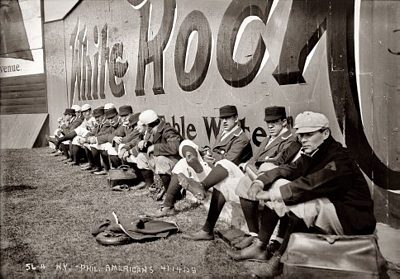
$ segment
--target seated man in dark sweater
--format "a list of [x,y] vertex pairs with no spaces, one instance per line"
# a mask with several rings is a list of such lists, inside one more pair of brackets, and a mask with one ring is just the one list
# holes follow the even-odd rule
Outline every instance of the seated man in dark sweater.
[[259,175],[253,182],[247,194],[250,199],[257,199],[266,203],[263,212],[260,231],[258,237],[251,246],[239,251],[227,251],[233,259],[243,259],[243,255],[247,254],[268,253],[267,245],[278,221],[281,216],[288,215],[290,219],[283,241],[279,249],[272,255],[267,255],[268,260],[260,269],[253,271],[257,275],[263,277],[271,277],[279,275],[282,271],[280,257],[286,249],[291,234],[295,232],[308,232],[312,230],[329,234],[346,235],[359,235],[372,234],[376,226],[376,220],[373,214],[373,203],[368,185],[355,160],[351,157],[349,150],[345,148],[331,136],[328,119],[323,114],[307,111],[296,116],[295,127],[302,146],[302,153],[300,158],[289,164],[285,164]]

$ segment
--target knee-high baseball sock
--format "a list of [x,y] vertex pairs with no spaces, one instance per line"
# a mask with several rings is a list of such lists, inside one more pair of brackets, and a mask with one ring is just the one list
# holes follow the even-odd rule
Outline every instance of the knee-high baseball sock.
[[61,143],[60,142],[59,148],[62,152],[63,155],[66,156],[67,159],[71,158],[70,157],[68,150],[69,149],[65,144]]
[[93,167],[97,169],[97,170],[101,170],[102,169],[100,155],[100,151],[97,149],[93,147],[91,148],[91,152],[93,156]]
[[207,176],[202,182],[203,186],[204,187],[206,191],[215,185],[223,180],[227,177],[228,177],[228,172],[225,168],[218,164],[211,170],[211,171]]
[[173,173],[171,176],[171,179],[168,187],[166,193],[165,199],[163,205],[163,207],[173,207],[177,199],[176,197],[178,196],[182,188],[183,187],[179,184],[178,175]]
[[71,159],[74,160],[75,159],[74,155],[72,151],[72,141],[70,141],[68,145],[68,151],[69,149]]
[[259,215],[258,211],[259,201],[256,201],[250,200],[240,197],[240,202],[243,213],[250,233],[254,233],[258,234],[259,232]]
[[284,237],[290,221],[290,218],[287,214],[280,218],[279,224],[278,231],[278,232],[276,236],[277,238],[281,242]]
[[110,170],[110,163],[107,151],[103,150],[101,150],[100,153],[104,166],[104,168],[106,171]]
[[75,164],[79,164],[80,160],[80,156],[79,152],[80,150],[80,146],[76,145],[72,145],[74,144],[70,145],[71,149],[72,157],[74,158]]
[[279,216],[277,215],[275,211],[272,210],[266,206],[265,205],[261,214],[261,224],[258,237],[261,242],[268,244],[270,239],[279,220]]
[[203,226],[202,230],[203,230],[209,233],[212,233],[214,229],[216,223],[226,201],[225,198],[221,192],[214,188],[213,191],[211,199],[210,206],[207,218],[205,223]]
[[111,165],[115,168],[116,168],[122,165],[122,162],[120,158],[116,155],[110,155],[108,156],[110,161],[111,161]]
[[160,177],[163,183],[164,188],[166,192],[167,192],[171,179],[171,175],[167,174],[160,174]]
[[308,229],[303,219],[302,219],[298,217],[294,214],[293,213],[289,213],[290,218],[287,229],[286,230],[285,235],[282,242],[280,247],[277,251],[282,255],[285,251],[287,247],[290,237],[291,234],[295,232],[306,232],[309,230]]
[[146,186],[150,186],[153,182],[154,184],[154,175],[153,171],[145,169],[140,169],[141,177],[143,177],[144,182],[146,183]]
[[92,151],[89,148],[85,147],[84,148],[88,162],[91,167],[94,167],[94,159]]

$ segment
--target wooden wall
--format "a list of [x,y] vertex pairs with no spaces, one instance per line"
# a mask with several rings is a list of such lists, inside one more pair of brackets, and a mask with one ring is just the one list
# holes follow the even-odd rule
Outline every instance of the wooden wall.
[[1,116],[0,131],[0,149],[12,149],[27,148],[40,147],[48,145],[46,137],[49,133],[48,122],[48,113],[35,113],[33,114],[10,114]]
[[35,75],[31,75],[15,77],[3,78],[1,79],[0,98],[0,110],[1,114],[26,114],[47,113],[47,104],[46,81],[45,74],[37,74]]
[[53,21],[55,22],[45,23],[43,27],[45,44],[44,52],[46,69],[47,93],[48,110],[49,118],[49,127],[50,131],[54,131],[58,126],[58,117],[62,116],[64,110],[72,105],[72,101],[68,99],[67,72],[66,74],[67,69],[65,63],[65,56],[68,49],[65,48],[65,43],[64,34],[59,30],[63,30],[64,22],[62,21]]

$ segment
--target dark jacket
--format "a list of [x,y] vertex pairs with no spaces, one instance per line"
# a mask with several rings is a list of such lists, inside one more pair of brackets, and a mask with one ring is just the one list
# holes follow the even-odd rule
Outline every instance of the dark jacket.
[[152,142],[154,146],[154,156],[165,156],[171,159],[175,158],[174,159],[178,160],[181,158],[179,154],[179,145],[183,139],[176,129],[175,129],[168,123],[162,120],[158,126],[156,131],[153,136]]
[[137,145],[144,137],[143,133],[141,133],[138,131],[134,129],[126,138],[127,141],[124,146],[124,149],[128,150],[132,149],[136,149],[131,153],[134,154],[136,157],[139,153]]
[[[103,134],[97,138],[99,144],[102,144],[108,142],[112,143],[115,136],[124,138],[124,137],[133,132],[134,128],[130,126],[125,125],[121,122],[115,122],[112,124],[113,123],[108,123],[108,125],[112,127],[109,131],[109,133]],[[130,139],[124,139],[123,138],[122,143],[126,143]]]
[[269,188],[272,182],[280,178],[290,180],[291,182],[280,187],[280,191],[283,199],[286,205],[292,205],[323,197],[328,198],[334,205],[345,234],[371,234],[375,230],[376,220],[373,214],[373,203],[367,182],[355,161],[351,156],[348,149],[344,148],[330,136],[319,148],[312,157],[302,154],[300,158],[291,164],[282,165],[275,169],[265,172],[256,179],[263,181],[265,190]]
[[62,128],[62,133],[65,135],[67,135],[72,132],[83,122],[82,118],[78,117],[74,117],[70,122],[68,125],[64,125]]
[[102,119],[101,122],[96,125],[85,137],[96,136],[105,134],[109,132],[110,130],[110,126],[106,119]]
[[252,155],[252,150],[250,140],[244,132],[241,127],[237,127],[234,131],[221,141],[222,133],[218,134],[216,140],[212,149],[212,154],[216,161],[226,159],[236,164],[237,165],[250,159]]
[[112,142],[114,137],[122,137],[122,139],[121,143],[126,143],[130,140],[129,135],[133,133],[134,132],[134,128],[131,126],[122,124],[109,136],[108,141],[111,142]]
[[[275,139],[266,147],[270,139],[270,136],[266,137],[261,144],[257,150],[256,154],[249,160],[249,163],[254,163],[257,167],[265,162],[271,162],[277,165],[280,165],[285,163],[289,163],[292,158],[297,154],[301,147],[301,144],[297,140],[297,136],[289,130],[279,136]],[[265,159],[268,155],[269,159]]]
[[99,144],[103,144],[107,142],[110,135],[112,135],[114,131],[118,128],[120,124],[118,121],[118,116],[113,117],[115,118],[105,120],[103,124],[100,129],[95,136],[97,137],[97,143]]

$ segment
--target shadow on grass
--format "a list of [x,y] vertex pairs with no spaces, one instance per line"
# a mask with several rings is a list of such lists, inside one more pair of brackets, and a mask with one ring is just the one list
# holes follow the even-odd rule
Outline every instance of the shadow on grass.
[[1,190],[5,192],[21,191],[30,190],[34,190],[38,188],[36,187],[35,187],[27,185],[22,184],[20,185],[3,185],[5,186],[1,187]]
[[[1,256],[1,260],[0,260],[2,271],[1,273],[3,277],[1,278],[6,278],[10,275],[14,275],[12,277],[16,275],[15,271],[15,267],[18,267],[19,272],[17,273],[27,270],[31,272],[40,272],[40,270],[32,268],[31,264],[35,265],[38,264],[37,257],[30,245],[23,240],[16,230],[15,230],[9,228],[7,229],[12,231],[9,234],[13,236],[7,241],[2,243]],[[7,267],[14,267],[14,270],[9,268]]]

